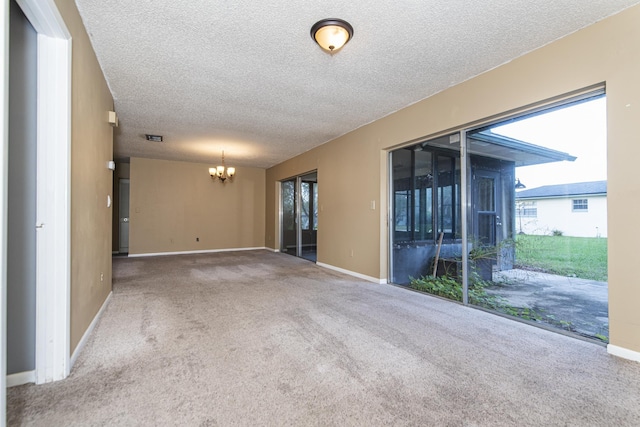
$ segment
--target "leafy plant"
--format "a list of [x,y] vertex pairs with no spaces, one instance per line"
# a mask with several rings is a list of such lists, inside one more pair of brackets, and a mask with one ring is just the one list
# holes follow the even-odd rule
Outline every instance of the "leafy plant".
[[610,342],[609,341],[608,337],[604,335],[600,334],[595,334],[595,338],[596,338],[606,343]]
[[[457,301],[462,301],[463,295],[462,284],[454,278],[447,276],[437,277],[425,276],[418,279],[412,279],[410,283],[410,287],[417,290]],[[487,282],[480,280],[477,274],[472,273],[468,293],[470,303],[476,305],[491,309],[499,309],[505,306],[504,299],[498,296],[492,295],[486,292],[485,287],[489,285]]]
[[498,250],[497,246],[482,246],[478,245],[473,248],[469,253],[469,260],[474,261],[482,260],[484,259],[495,260],[497,256]]

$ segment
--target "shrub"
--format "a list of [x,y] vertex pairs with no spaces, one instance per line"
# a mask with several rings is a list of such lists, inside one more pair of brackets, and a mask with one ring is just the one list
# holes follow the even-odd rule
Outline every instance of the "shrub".
[[553,230],[552,231],[552,236],[560,237],[563,236],[563,232],[561,230],[555,229]]

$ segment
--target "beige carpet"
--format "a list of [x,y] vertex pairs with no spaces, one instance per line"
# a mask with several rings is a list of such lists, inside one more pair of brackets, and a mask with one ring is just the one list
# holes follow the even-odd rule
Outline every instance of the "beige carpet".
[[498,317],[484,312],[389,285],[376,285],[336,273],[295,257],[263,251],[114,260],[114,296],[68,379],[50,385],[13,387],[8,392],[9,425],[73,426],[106,425],[178,425],[201,426],[254,425],[308,425],[541,426],[640,426],[640,364],[609,356],[603,347]]

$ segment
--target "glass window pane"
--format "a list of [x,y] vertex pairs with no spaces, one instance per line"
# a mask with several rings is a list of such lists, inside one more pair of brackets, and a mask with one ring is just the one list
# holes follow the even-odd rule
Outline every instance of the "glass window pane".
[[408,205],[409,207],[408,198],[409,191],[397,191],[395,195],[395,230],[405,232],[409,231],[409,218]]
[[284,253],[291,253],[295,255],[297,234],[296,227],[296,201],[295,192],[296,180],[283,181],[281,185],[282,199],[282,238],[281,251]]
[[453,195],[454,179],[452,167],[452,162],[453,158],[448,156],[438,156],[438,179],[437,183],[438,187],[438,233],[443,232],[447,238],[451,238],[453,235]]
[[412,184],[412,150],[402,149],[392,152],[392,167],[394,199],[394,242],[408,241],[412,239],[412,224],[413,220],[412,211],[412,207],[413,203],[411,198]]
[[318,229],[318,186],[317,182],[313,184],[313,229],[316,230]]
[[573,211],[588,211],[588,199],[576,199],[574,200],[573,201]]
[[495,184],[492,178],[482,177],[478,179],[478,211],[495,211]]
[[302,182],[301,185],[301,228],[304,230],[310,230],[310,217],[309,213],[310,203],[310,184],[307,182]]
[[491,214],[482,214],[482,213],[478,215],[478,244],[481,246],[495,246],[496,242],[495,235],[495,215]]
[[455,212],[453,220],[454,220],[454,234],[453,238],[461,238],[461,173],[461,163],[460,158],[457,157],[455,160],[455,193],[454,191],[455,198],[454,202]]
[[415,179],[414,210],[415,220],[414,229],[415,233],[414,240],[433,240],[433,235],[432,194],[433,178],[432,153],[427,151],[415,151]]
[[283,214],[283,228],[286,230],[294,230],[295,224],[295,181],[286,181],[282,183],[282,192]]
[[[542,111],[532,112],[467,134],[470,156],[472,199],[469,241],[474,245],[470,255],[468,282],[470,303],[530,321],[558,328],[581,337],[589,337],[604,342],[608,341],[606,199],[606,102],[598,93],[591,98],[583,98]],[[601,202],[585,194],[601,193]],[[589,283],[589,293],[582,289],[584,283]]]

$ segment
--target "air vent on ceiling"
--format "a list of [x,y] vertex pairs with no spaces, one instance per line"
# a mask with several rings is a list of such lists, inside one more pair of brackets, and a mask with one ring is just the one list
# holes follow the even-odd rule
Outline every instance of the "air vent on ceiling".
[[156,135],[146,134],[146,139],[149,141],[158,142],[162,142],[163,140],[163,136],[159,135]]

